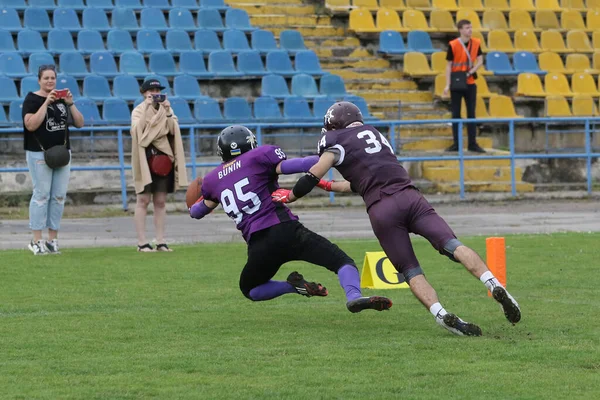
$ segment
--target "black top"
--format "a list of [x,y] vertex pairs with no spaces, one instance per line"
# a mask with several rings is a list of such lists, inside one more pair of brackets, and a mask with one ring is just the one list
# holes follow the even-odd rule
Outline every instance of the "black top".
[[[452,50],[452,46],[448,46],[448,48],[446,58],[447,61],[453,61],[454,59],[453,51]],[[481,56],[482,54],[481,45],[478,50],[477,56]],[[464,44],[467,49],[469,48],[470,40],[469,41],[465,43],[463,42]],[[475,64],[475,60],[473,60],[473,64]]]
[[46,97],[40,96],[30,91],[24,99],[22,110],[24,141],[24,149],[28,151],[40,152],[42,150],[35,138],[35,136],[46,150],[54,146],[63,144],[65,140],[65,134],[67,142],[66,145],[69,150],[70,146],[68,127],[69,119],[69,108],[64,102],[64,100],[59,100],[48,106],[44,121],[36,131],[32,132],[28,131],[24,124],[25,114],[35,114],[45,102]]

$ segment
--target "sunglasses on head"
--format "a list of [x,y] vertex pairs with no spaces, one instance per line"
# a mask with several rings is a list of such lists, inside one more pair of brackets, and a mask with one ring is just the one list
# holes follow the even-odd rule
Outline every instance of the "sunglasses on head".
[[45,65],[40,65],[38,71],[40,73],[46,70],[51,70],[56,71],[56,66],[52,64],[43,64]]

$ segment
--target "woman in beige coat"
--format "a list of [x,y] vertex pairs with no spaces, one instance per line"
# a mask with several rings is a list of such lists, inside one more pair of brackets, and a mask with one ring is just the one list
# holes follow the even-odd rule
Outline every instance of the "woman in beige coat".
[[[144,100],[133,111],[131,121],[132,148],[131,161],[135,187],[137,198],[134,218],[138,239],[138,251],[144,252],[161,251],[172,251],[167,245],[165,239],[166,199],[167,193],[172,193],[175,189],[187,187],[188,183],[182,139],[177,119],[172,110],[166,96],[159,94],[164,88],[157,79],[149,79],[142,84],[141,90]],[[155,251],[146,239],[145,226],[147,211],[152,196],[154,206],[154,221],[157,247]],[[157,173],[151,171],[149,160],[151,156],[166,156],[171,162],[162,163],[162,170]],[[168,171],[170,164],[170,172],[165,174],[165,163]]]

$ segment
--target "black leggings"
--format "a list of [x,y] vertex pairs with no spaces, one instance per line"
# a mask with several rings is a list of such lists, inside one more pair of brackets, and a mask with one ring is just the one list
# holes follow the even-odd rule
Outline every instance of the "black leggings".
[[[452,119],[461,119],[461,110],[462,100],[464,96],[466,106],[467,118],[475,118],[475,113],[477,92],[477,88],[476,84],[469,84],[466,91],[451,91],[451,101]],[[471,147],[476,145],[476,124],[472,123],[467,124],[468,138],[468,146]],[[452,124],[454,144],[458,145],[458,123],[454,123]]]

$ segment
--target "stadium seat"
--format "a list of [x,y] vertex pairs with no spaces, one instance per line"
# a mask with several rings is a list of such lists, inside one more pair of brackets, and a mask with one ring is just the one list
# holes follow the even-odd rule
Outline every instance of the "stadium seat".
[[[588,8],[585,3],[585,0],[561,0],[561,4],[563,8],[572,9],[576,9],[581,11],[585,11]],[[589,1],[590,5],[593,1]],[[591,5],[590,8],[592,7]]]
[[128,75],[120,75],[115,77],[113,81],[113,95],[127,101],[133,101],[137,99],[140,95],[140,85],[135,77]]
[[420,9],[431,10],[431,7],[430,0],[406,0],[406,7],[409,8]]
[[282,118],[281,111],[277,102],[273,97],[259,97],[255,99],[253,107],[254,111],[254,115],[256,119],[262,122],[281,122]]
[[143,6],[146,7],[153,7],[165,9],[169,9],[171,6],[171,4],[169,4],[169,0],[143,0]]
[[545,112],[546,116],[551,117],[572,117],[572,113],[569,105],[567,100],[564,96],[558,95],[551,95],[546,98],[545,105]]
[[134,109],[145,100],[144,99],[143,97],[138,97],[134,102],[133,107]]
[[83,77],[89,74],[85,62],[81,53],[77,51],[68,51],[60,54],[59,59],[59,67],[61,73],[75,77]]
[[97,106],[94,100],[89,98],[84,97],[80,97],[74,101],[77,108],[81,113],[83,115],[86,126],[100,125],[105,124],[101,117]]
[[171,29],[178,29],[192,31],[197,29],[197,28],[190,10],[183,8],[174,8],[169,11],[169,25]]
[[[325,7],[333,13],[336,14],[334,13],[348,14],[348,11],[352,8],[350,4],[350,0],[325,0]],[[404,1],[402,0],[396,0],[399,1]]]
[[145,54],[164,50],[164,46],[161,38],[159,33],[155,30],[143,29],[138,31],[136,36],[137,48],[138,51]]
[[249,16],[247,12],[242,9],[231,8],[226,10],[225,17],[225,26],[229,29],[238,29],[244,31],[251,31],[255,29],[251,24]]
[[205,51],[203,52],[208,52],[216,50],[222,50],[222,48],[216,32],[210,30],[204,29],[200,29],[195,32],[194,40],[195,44],[195,49]]
[[588,30],[596,32],[596,31],[600,30],[600,10],[596,9],[595,10],[589,9],[586,15],[587,29]]
[[595,104],[593,97],[589,95],[575,95],[572,100],[572,111],[573,115],[577,117],[594,116],[598,116],[598,111]]
[[9,107],[9,122],[13,123],[14,124],[23,124],[22,109],[23,100],[19,99],[20,100],[14,100],[10,102]]
[[239,30],[235,29],[228,29],[223,34],[223,48],[230,51],[235,53],[246,50],[251,50],[245,33]]
[[16,51],[16,49],[14,41],[12,35],[10,31],[2,30],[0,30],[0,53],[7,52],[12,52]]
[[403,39],[401,35],[395,31],[387,30],[380,33],[379,40],[379,48],[378,52],[388,54],[403,54],[411,50],[405,47]]
[[226,5],[224,0],[200,0],[200,6],[206,8],[215,8],[222,11],[223,10],[225,10],[229,7]]
[[[456,21],[459,21],[463,19],[469,20],[471,23],[473,31],[486,31],[489,29],[482,28],[481,21],[476,11],[477,10],[466,8],[461,8],[456,14]],[[481,1],[479,0],[473,0],[476,1]]]
[[540,52],[542,51],[535,33],[533,30],[517,30],[514,35],[514,45],[516,50],[523,50],[533,52]]
[[283,110],[283,115],[286,120],[290,121],[305,120],[310,120],[314,118],[311,112],[307,101],[304,97],[298,96],[292,96],[284,99]]
[[233,59],[232,53],[227,50],[216,50],[211,52],[210,51],[208,62],[208,71],[216,76],[225,77],[236,77],[243,76],[243,74],[236,70]]
[[347,94],[344,82],[342,78],[338,75],[328,74],[321,77],[320,84],[320,94],[333,97],[342,97]]
[[545,93],[540,79],[538,75],[529,73],[522,73],[518,75],[517,90],[515,94],[516,96],[537,97],[545,97],[547,93]]
[[446,85],[446,77],[445,73],[441,74],[436,75],[434,82],[434,97],[441,98],[447,98],[450,96],[444,96],[443,92]]
[[352,5],[357,8],[364,8],[369,10],[370,11],[377,11],[379,8],[379,4],[378,6],[377,0],[352,0]]
[[173,94],[169,82],[166,77],[162,76],[163,75],[149,74],[151,75],[147,75],[144,77],[144,81],[150,80],[151,79],[155,79],[159,81],[160,85],[166,88],[162,90],[161,93],[164,93],[170,96]]
[[422,11],[418,10],[407,10],[403,12],[403,16],[402,21],[404,28],[410,30],[408,31],[417,30],[425,31],[428,32],[434,31],[438,30],[434,28],[430,28],[424,15]]
[[569,54],[566,58],[565,66],[567,70],[580,72],[584,72],[590,74],[596,74],[600,73],[600,70],[594,69],[590,66],[590,61],[587,55],[581,54]]
[[521,9],[514,9],[510,11],[508,21],[510,30],[530,30],[535,31],[535,28],[529,12],[525,11]]
[[284,78],[280,75],[271,74],[263,77],[261,81],[261,96],[269,96],[278,98],[285,97],[289,96],[290,94],[288,86]]
[[53,26],[61,29],[65,29],[71,31],[77,31],[81,29],[81,26],[79,22],[79,19],[75,10],[70,8],[57,8],[53,13]]
[[190,9],[196,9],[198,8],[198,4],[196,0],[171,0],[171,3],[173,7],[183,8]]
[[550,30],[541,32],[541,41],[540,45],[543,51],[551,51],[557,53],[565,53],[572,52],[572,50],[567,48],[563,39],[562,35],[559,31],[553,30]]
[[430,37],[428,33],[421,31],[415,30],[408,33],[407,38],[407,47],[413,52],[418,52],[426,54],[429,54],[440,51],[434,48]]
[[[485,9],[483,5],[482,0],[458,0],[458,4],[459,12],[464,9],[468,9],[472,10],[476,12],[483,12]],[[464,18],[461,18],[457,17],[457,21]],[[472,22],[472,20],[467,18],[469,20]]]
[[482,26],[486,29],[491,31],[496,30],[501,30],[505,31],[508,30],[508,25],[504,13],[498,10],[488,9],[483,13]]
[[208,29],[217,31],[221,31],[225,29],[222,19],[221,15],[218,10],[214,9],[204,9],[200,8],[198,12],[198,27],[204,29]]
[[304,73],[312,75],[320,75],[324,73],[322,69],[320,64],[319,59],[315,52],[311,50],[307,50],[303,51],[298,51],[295,56],[295,70],[300,73]]
[[19,100],[19,97],[15,83],[10,77],[6,76],[0,76],[0,87],[2,87],[2,91],[0,91],[0,103],[9,103],[15,100]]
[[90,54],[94,52],[102,51],[106,50],[105,48],[104,41],[102,37],[98,31],[90,30],[86,29],[81,31],[77,34],[77,38],[78,50],[83,54]]
[[587,8],[590,9],[600,9],[600,0],[586,0]]
[[600,30],[596,31],[595,30],[592,34],[593,46],[595,52],[596,52],[600,51]]
[[218,103],[215,99],[208,97],[204,97],[195,100],[194,105],[194,116],[197,121],[201,123],[222,121],[223,117]]
[[52,29],[49,18],[48,14],[44,9],[40,8],[33,7],[29,7],[25,10],[23,20],[23,26],[26,28],[35,30],[40,31],[48,31]]
[[513,62],[514,68],[517,73],[522,73],[524,72],[538,74],[544,74],[547,72],[540,69],[537,60],[534,54],[530,52],[523,51],[521,52],[516,52],[513,56]]
[[54,59],[52,55],[48,53],[34,53],[29,57],[28,64],[28,69],[30,74],[37,75],[39,67],[42,65],[55,65]]
[[[51,53],[58,54],[67,51],[74,51],[75,49],[74,41],[70,32],[66,30],[58,29],[54,29],[49,32],[47,37],[48,49]],[[4,50],[0,50],[0,52]]]
[[562,7],[559,5],[559,1],[557,0],[536,0],[536,4],[535,4],[538,9],[550,10],[555,11],[561,11]]
[[93,8],[110,9],[114,8],[114,6],[112,0],[86,0],[87,8]]
[[[336,99],[332,97],[318,97],[314,99],[313,106],[313,114],[315,119],[323,120],[324,116],[326,115],[329,108],[335,103],[336,103]],[[351,100],[343,99],[346,101],[350,101]],[[365,117],[363,114],[363,118]]]
[[488,48],[492,51],[502,51],[507,53],[511,53],[515,51],[511,40],[507,32],[503,30],[494,29],[489,32],[488,37]]
[[561,57],[557,53],[547,51],[549,52],[544,52],[539,55],[539,66],[541,70],[549,72],[558,72],[566,74],[567,73],[573,73],[573,71],[568,72],[566,69]]
[[509,59],[506,53],[500,52],[489,52],[486,57],[486,66],[488,70],[494,73],[494,75],[516,75],[517,73],[511,64]]
[[61,74],[58,74],[57,81],[56,85],[57,89],[63,89],[68,88],[70,91],[74,99],[80,97],[81,95],[78,83],[74,77]]
[[142,5],[140,0],[114,0],[115,2],[115,7],[130,8],[137,9],[141,9]]
[[[488,119],[490,118],[485,101],[482,96],[477,96],[476,99],[475,118],[482,119]],[[461,107],[461,118],[466,119],[467,115],[466,104],[463,97]]]
[[354,104],[360,109],[364,119],[367,120],[375,120],[378,118],[373,117],[370,112],[367,104],[365,99],[359,96],[349,95],[348,95],[344,97],[344,101],[348,101],[353,103]]
[[567,79],[565,75],[560,73],[548,73],[545,77],[544,82],[545,90],[547,95],[551,95],[572,96],[573,94],[570,87]]
[[119,57],[119,71],[122,73],[142,77],[149,73],[148,72],[144,58],[142,54],[138,52],[132,51],[134,52],[123,52]]
[[17,47],[21,53],[25,53],[46,52],[47,50],[45,46],[40,32],[29,29],[24,29],[17,32]]
[[597,88],[596,83],[593,77],[588,73],[583,72],[579,72],[572,75],[571,81],[572,91],[574,94],[587,95],[598,97],[600,96],[600,93]]
[[533,3],[533,0],[510,0],[510,8],[513,10],[523,10],[529,12],[533,12],[537,9],[536,8]]
[[189,75],[181,75],[175,77],[173,83],[174,94],[177,96],[187,100],[193,100],[199,97],[202,97],[200,87],[196,78]]
[[83,28],[86,29],[102,31],[109,31],[111,28],[107,16],[104,12],[100,12],[98,9],[89,7],[85,9],[84,8],[82,16]]
[[86,7],[83,0],[57,0],[57,3],[58,7],[62,7],[67,8],[78,11],[80,10],[84,10]]
[[291,93],[293,96],[314,97],[320,96],[315,79],[311,76],[306,74],[297,74],[292,78],[291,85]]
[[113,29],[109,31],[107,35],[107,46],[108,50],[115,54],[119,54],[125,52],[132,51],[136,51],[135,47],[134,47],[132,38],[130,33],[124,30]]
[[0,54],[0,76],[5,75],[12,78],[24,77],[24,76],[28,75],[25,65],[22,58],[20,54],[16,52],[7,52]]
[[[447,62],[446,57],[447,53],[442,51],[434,53],[431,56],[431,67],[432,71],[436,73],[436,74],[445,73],[448,61]],[[479,69],[478,72],[480,71]]]
[[600,52],[597,52],[593,54],[593,68],[597,70],[600,70]]
[[191,110],[188,102],[184,99],[177,97],[169,97],[169,101],[171,105],[173,112],[176,116],[179,124],[192,124],[196,123]]
[[262,53],[266,53],[273,50],[279,50],[274,36],[272,32],[265,30],[258,29],[252,32],[251,37],[251,43],[252,49],[260,51]]
[[173,29],[166,32],[166,49],[172,52],[179,53],[185,51],[190,51],[193,49],[191,40],[189,35],[186,31],[179,29]]
[[431,28],[441,32],[453,33],[457,32],[457,28],[455,24],[452,16],[449,11],[444,9],[442,10],[438,9],[434,9],[430,15],[430,24]]
[[3,106],[0,106],[0,126],[5,126],[9,124],[9,122],[5,112]]
[[376,28],[373,18],[369,10],[363,9],[354,9],[350,11],[349,18],[349,30],[359,33],[371,33],[380,31],[380,29]]
[[17,12],[15,9],[2,7],[0,10],[0,25],[4,29],[12,31],[17,31],[22,28],[21,21]]
[[304,42],[302,35],[299,31],[293,30],[285,30],[280,33],[280,46],[281,50],[286,50],[290,52],[295,52],[305,50],[307,49]]
[[574,10],[566,10],[561,13],[561,25],[563,29],[570,30],[576,29],[577,30],[586,30],[586,26],[580,11]]
[[127,104],[123,99],[117,98],[113,98],[103,101],[103,111],[102,115],[104,120],[110,124],[121,125],[129,125],[131,122],[131,114],[129,108]]
[[376,26],[379,31],[384,31],[389,30],[398,32],[401,31],[408,31],[404,28],[403,28],[398,14],[396,11],[385,8],[381,8],[377,11],[376,18]]
[[97,101],[103,101],[107,99],[112,97],[108,81],[105,77],[96,75],[89,75],[84,78],[83,83],[83,96],[91,99]]
[[582,31],[572,30],[567,33],[567,47],[572,49],[576,52],[583,53],[591,53],[594,51],[591,45],[587,34]]
[[4,8],[4,7],[13,9],[18,10],[22,10],[26,9],[28,5],[27,5],[25,0],[3,0],[0,2],[0,6]]
[[177,70],[176,64],[173,57],[169,51],[158,51],[150,54],[149,61],[149,70],[153,73],[165,76],[172,76],[179,75],[179,72]]
[[556,13],[550,10],[537,10],[535,14],[535,27],[542,30],[553,29],[560,29],[560,25]]
[[498,94],[490,92],[489,88],[485,79],[482,75],[478,75],[477,80],[476,78],[475,83],[477,86],[477,95],[485,98],[489,98],[493,96],[495,96]]
[[438,10],[446,10],[456,12],[459,8],[456,1],[457,0],[431,0],[431,6],[433,9],[433,11]]
[[245,98],[239,97],[232,97],[225,99],[224,103],[223,112],[224,118],[228,120],[242,122],[252,121],[253,119],[251,110],[250,106]]
[[145,8],[141,10],[140,19],[140,24],[141,28],[159,30],[165,30],[168,28],[166,20],[163,13],[161,9],[155,8]]
[[209,77],[213,75],[207,71],[205,64],[203,53],[200,51],[187,51],[180,54],[179,65],[179,69],[180,73],[190,75],[196,77]]
[[112,9],[112,27],[117,29],[121,29],[131,31],[137,31],[139,28],[138,24],[137,19],[133,10],[129,8],[117,8]]
[[417,52],[407,52],[404,57],[403,72],[408,75],[412,77],[421,77],[432,76],[437,75],[431,69],[428,62],[426,57],[423,53]]
[[404,0],[379,0],[379,6],[385,8],[386,8],[397,11],[404,10],[406,9],[406,4],[405,6]]
[[472,37],[476,38],[480,40],[480,42],[482,53],[486,53],[489,51],[487,45],[487,43],[481,32],[475,31],[472,32]]
[[489,111],[490,117],[495,118],[518,118],[523,117],[516,114],[513,102],[511,98],[507,96],[499,95],[498,96],[494,96],[489,99]]
[[256,50],[246,50],[238,53],[237,58],[237,66],[239,71],[245,75],[252,76],[262,76],[267,74],[261,58],[260,53]]
[[276,50],[268,53],[266,57],[266,69],[271,73],[282,75],[292,75],[296,73],[293,69],[292,64],[287,51],[283,50]]

